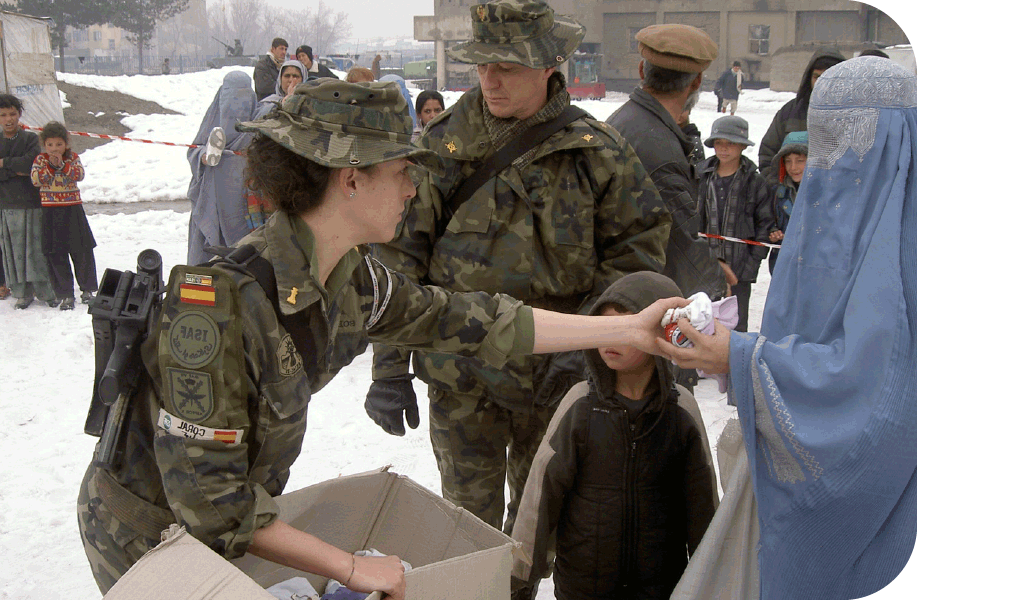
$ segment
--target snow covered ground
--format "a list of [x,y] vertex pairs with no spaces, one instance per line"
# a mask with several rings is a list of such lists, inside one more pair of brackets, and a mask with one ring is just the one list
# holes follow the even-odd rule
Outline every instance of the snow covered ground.
[[[16,313],[13,301],[0,302],[0,417],[0,455],[3,459],[0,493],[0,598],[48,599],[58,597],[99,598],[77,532],[75,508],[81,475],[90,459],[95,439],[82,433],[93,377],[92,326],[84,306],[65,313],[38,304]],[[438,492],[439,480],[427,433],[425,386],[415,383],[425,424],[400,439],[387,435],[369,420],[361,406],[370,380],[370,357],[366,353],[334,379],[310,404],[309,428],[303,452],[293,468],[289,491],[342,474],[362,472],[385,464]],[[184,197],[190,175],[184,149],[117,141],[82,154],[87,176],[82,188],[86,202],[140,202]],[[190,143],[200,120],[228,68],[185,75],[109,77],[61,74],[60,79],[79,85],[114,90],[157,102],[183,115],[129,116],[123,122],[134,131],[129,136]],[[89,219],[98,243],[96,257],[99,268],[135,269],[136,254],[146,247],[160,251],[166,268],[185,259],[188,215],[155,209],[128,215],[94,215]],[[792,94],[757,91],[742,93],[738,113],[751,123],[750,139],[759,141],[776,111]],[[715,440],[727,419],[736,414],[711,381],[702,381],[696,393],[710,436]],[[751,329],[758,329],[769,280],[765,261],[751,304]],[[706,136],[715,117],[713,94],[705,94],[691,117]],[[602,120],[626,100],[626,95],[615,94],[605,100],[578,103]],[[550,579],[542,588],[541,598],[552,598]],[[756,145],[745,153],[756,162]],[[446,94],[446,102],[454,102],[458,94]]]

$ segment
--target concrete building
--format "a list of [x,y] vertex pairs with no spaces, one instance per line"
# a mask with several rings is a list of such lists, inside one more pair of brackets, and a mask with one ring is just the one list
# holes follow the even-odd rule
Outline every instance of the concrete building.
[[[704,29],[719,45],[719,56],[707,71],[708,85],[735,60],[739,60],[748,76],[748,87],[768,87],[781,91],[795,91],[801,74],[815,48],[825,44],[839,47],[850,58],[865,48],[910,43],[901,28],[882,11],[862,3],[839,0],[547,0],[557,13],[572,15],[588,29],[579,52],[600,55],[600,79],[611,90],[630,91],[638,79],[637,66],[640,60],[635,34],[646,26],[663,23],[683,23]],[[434,15],[414,17],[414,34],[417,40],[434,42],[438,68],[438,87],[464,88],[477,84],[474,67],[448,60],[444,50],[453,44],[471,37],[470,7],[481,0],[434,0]]]

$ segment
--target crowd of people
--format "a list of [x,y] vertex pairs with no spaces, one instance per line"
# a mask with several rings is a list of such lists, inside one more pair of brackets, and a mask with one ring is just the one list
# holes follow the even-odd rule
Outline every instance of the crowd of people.
[[[845,599],[874,593],[906,565],[916,534],[916,78],[885,57],[820,52],[808,64],[796,97],[780,109],[751,161],[748,122],[735,114],[744,76],[738,61],[713,84],[723,112],[705,138],[688,119],[719,48],[701,29],[679,24],[652,25],[636,33],[640,81],[623,106],[603,122],[572,106],[560,66],[582,41],[586,28],[539,1],[495,0],[472,7],[473,38],[447,49],[452,59],[475,65],[479,83],[447,108],[440,92],[410,90],[401,78],[358,66],[339,79],[302,44],[289,61],[287,41],[276,37],[250,76],[240,70],[227,73],[187,154],[192,170],[187,264],[171,269],[164,304],[143,352],[151,385],[139,386],[123,446],[131,462],[87,468],[79,496],[78,520],[87,557],[104,594],[176,522],[227,559],[248,553],[337,580],[352,590],[404,598],[405,581],[399,557],[356,557],[280,521],[276,502],[300,449],[310,398],[373,342],[373,381],[364,399],[367,416],[393,436],[421,424],[413,377],[427,383],[430,438],[445,498],[523,543],[512,568],[512,598],[535,598],[540,580],[553,573],[556,598],[667,598],[727,540],[734,513],[721,511],[712,448],[693,391],[700,377],[716,376],[734,406],[750,467],[741,473],[756,497],[758,582],[726,582],[706,598]],[[95,245],[76,184],[85,174],[62,125],[49,122],[39,136],[21,128],[21,101],[0,96],[0,299],[12,294],[23,309],[36,298],[60,309],[74,308],[72,265],[85,303],[96,290]],[[747,332],[751,288],[766,257],[773,276],[760,331]],[[684,345],[663,339],[668,309],[705,310],[704,324],[677,323]],[[175,399],[183,377],[191,377],[189,405]],[[216,341],[199,347],[185,329],[206,332]],[[210,301],[186,292],[199,287]]]

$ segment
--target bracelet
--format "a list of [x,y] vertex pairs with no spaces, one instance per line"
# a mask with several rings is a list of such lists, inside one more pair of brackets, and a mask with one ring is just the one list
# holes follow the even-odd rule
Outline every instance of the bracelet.
[[355,565],[355,556],[353,553],[351,564],[351,569],[349,574],[344,584],[347,588],[349,583],[354,575]]

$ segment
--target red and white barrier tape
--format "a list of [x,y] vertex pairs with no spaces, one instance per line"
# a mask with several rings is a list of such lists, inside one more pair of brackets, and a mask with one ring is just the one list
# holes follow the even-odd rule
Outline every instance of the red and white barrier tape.
[[[192,148],[198,148],[198,145],[158,141],[105,134],[98,134],[86,132],[70,131],[68,133],[72,135],[101,139],[114,140],[119,140],[151,144]],[[42,128],[36,127],[32,127],[22,124],[22,128],[31,131],[41,132]],[[241,152],[226,149],[222,152],[241,155]]]
[[781,248],[781,244],[764,243],[756,241],[742,239],[699,232],[698,235],[707,238],[711,238],[733,242],[744,243],[749,245],[760,246],[771,248]]

